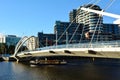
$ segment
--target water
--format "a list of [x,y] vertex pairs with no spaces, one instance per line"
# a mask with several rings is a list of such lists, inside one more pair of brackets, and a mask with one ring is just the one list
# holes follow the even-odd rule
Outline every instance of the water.
[[24,63],[10,62],[0,62],[0,80],[120,80],[120,63],[104,63],[84,62],[86,63],[82,62],[81,63],[81,64],[62,65],[58,66],[59,65],[54,66],[56,65],[41,66],[31,67],[30,65],[22,64]]

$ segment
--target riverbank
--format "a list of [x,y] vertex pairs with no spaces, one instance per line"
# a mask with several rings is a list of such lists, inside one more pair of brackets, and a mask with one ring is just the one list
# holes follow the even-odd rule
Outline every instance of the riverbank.
[[0,62],[3,61],[16,61],[16,59],[12,57],[8,57],[0,56]]

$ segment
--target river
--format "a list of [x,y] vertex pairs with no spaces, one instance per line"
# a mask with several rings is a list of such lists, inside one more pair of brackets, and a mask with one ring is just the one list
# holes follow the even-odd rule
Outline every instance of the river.
[[0,62],[0,80],[120,80],[120,63],[116,63],[112,62],[105,63],[101,62],[103,63],[89,62],[81,62],[81,64],[62,65],[54,65],[40,66],[32,67],[29,65],[21,63],[13,62],[6,62],[2,61],[4,62]]

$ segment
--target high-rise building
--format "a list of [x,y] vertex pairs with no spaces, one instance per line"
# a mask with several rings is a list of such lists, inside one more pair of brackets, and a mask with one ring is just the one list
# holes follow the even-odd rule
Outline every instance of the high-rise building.
[[103,17],[98,14],[95,13],[82,10],[80,9],[83,8],[81,7],[88,8],[101,11],[102,10],[99,6],[91,4],[86,5],[82,6],[77,10],[77,15],[76,22],[79,23],[85,24],[84,25],[84,33],[89,32],[90,36],[91,39],[93,32],[94,34],[95,32],[94,39],[98,39],[97,38],[98,33],[99,35],[99,39],[103,36],[101,35],[100,34],[101,33],[103,32]]
[[76,23],[76,19],[77,11],[76,9],[72,9],[74,10],[70,11],[69,16],[69,21],[72,22]]
[[[101,33],[103,33],[103,17],[95,13],[82,10],[81,9],[82,7],[87,8],[88,8],[101,11],[102,10],[99,6],[91,4],[87,4],[89,5],[84,5],[79,7],[76,11],[76,9],[73,9],[73,11],[71,11],[69,15],[70,15],[69,19],[70,17],[70,22],[72,22],[72,19],[73,21],[74,19],[73,23],[74,22],[78,23],[83,24],[84,34],[88,34],[90,38],[88,39],[91,39],[93,34],[94,33],[95,33],[94,38],[92,39],[97,40],[95,39],[100,40],[102,39],[102,37]],[[99,38],[98,36],[99,34]]]

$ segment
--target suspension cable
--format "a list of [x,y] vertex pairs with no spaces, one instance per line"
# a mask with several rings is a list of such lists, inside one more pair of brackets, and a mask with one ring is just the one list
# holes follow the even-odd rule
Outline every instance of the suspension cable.
[[116,0],[110,0],[108,4],[104,9],[103,11],[108,9]]
[[101,16],[99,16],[97,23],[95,27],[95,29],[92,36],[90,43],[90,45],[91,45],[95,35],[95,33],[99,24],[99,22],[101,18]]
[[[91,45],[93,39],[98,25],[101,18],[100,16],[103,16],[101,15],[100,14],[98,21],[95,28],[94,32],[91,39],[90,44]],[[115,0],[111,0],[105,8],[106,9],[101,10],[104,11],[110,7],[113,3]],[[100,30],[100,25],[99,28]],[[101,22],[100,23],[101,25]],[[99,36],[99,33],[98,34]],[[98,36],[97,37],[98,39]]]
[[[80,44],[81,41],[83,36],[84,30],[84,26],[85,28],[84,24],[83,27],[81,37],[79,41]],[[91,8],[95,5],[101,1],[102,0],[97,0],[95,3],[90,6],[90,8]],[[95,0],[92,0],[92,1],[87,4],[89,4]]]
[[91,1],[86,4],[89,4],[91,3],[95,0],[91,0]]
[[79,23],[74,32],[71,38],[70,37],[69,44],[71,42],[78,29],[80,25],[80,23]]
[[97,0],[94,4],[89,7],[91,8],[95,5],[97,4],[102,0]]
[[[73,19],[73,20],[66,29],[63,33],[58,39],[57,41],[59,42],[59,41],[65,33],[70,27],[75,20],[79,15],[76,15],[75,19]],[[102,0],[98,0],[95,2],[96,3],[91,6],[92,7],[100,1]]]
[[63,36],[65,33],[70,27],[75,20],[76,18],[69,24],[69,25],[66,29],[58,39],[57,41],[59,42],[59,41]]
[[[79,15],[80,14],[76,15],[76,16],[66,29],[58,39],[57,42],[59,42],[59,41],[63,36],[65,33],[70,27],[75,20]],[[102,0],[98,0],[90,7],[92,7],[96,4]],[[94,1],[94,0],[91,1],[91,2]],[[75,31],[74,34],[75,36]],[[84,28],[83,29],[84,31]],[[77,29],[76,30],[77,32]],[[83,31],[82,30],[82,32],[83,32]],[[72,38],[71,37],[71,39],[72,39]],[[90,2],[89,2],[89,3],[90,3]]]
[[[100,24],[98,31],[101,31],[100,30],[102,22],[101,21],[102,16],[101,14],[100,21],[99,20]],[[96,42],[99,40],[100,35],[99,34],[101,33],[98,32]]]
[[[107,10],[115,1],[116,0],[110,0],[106,7],[101,11],[103,11]],[[97,38],[96,42],[97,40],[98,42],[99,34],[98,32]],[[100,27],[99,25],[99,29],[100,31]],[[101,25],[101,20],[100,23]],[[102,15],[101,14],[101,16],[102,16]]]

